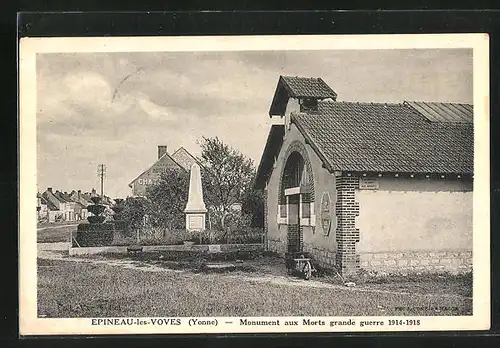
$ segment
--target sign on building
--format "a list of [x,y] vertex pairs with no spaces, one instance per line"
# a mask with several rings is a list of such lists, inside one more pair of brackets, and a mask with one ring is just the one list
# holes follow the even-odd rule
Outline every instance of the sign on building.
[[362,190],[375,190],[379,189],[379,180],[375,178],[360,178],[359,183],[359,189]]

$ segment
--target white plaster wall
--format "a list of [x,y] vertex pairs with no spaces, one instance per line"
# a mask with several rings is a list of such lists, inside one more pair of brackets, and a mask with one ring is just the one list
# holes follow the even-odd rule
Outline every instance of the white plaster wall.
[[463,249],[472,250],[472,216],[473,198],[470,184],[457,181],[439,181],[411,179],[407,180],[385,179],[380,181],[380,190],[356,190],[357,200],[360,204],[360,214],[357,220],[357,226],[360,230],[360,240],[357,246],[357,251],[361,253],[366,252]]

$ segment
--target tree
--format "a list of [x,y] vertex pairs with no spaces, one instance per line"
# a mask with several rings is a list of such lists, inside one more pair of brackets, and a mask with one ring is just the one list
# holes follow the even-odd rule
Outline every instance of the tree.
[[184,210],[187,203],[189,187],[189,174],[183,170],[172,168],[168,168],[161,176],[158,182],[148,187],[146,195],[151,203],[151,209],[149,214],[150,222],[155,226],[164,227],[170,229],[177,229],[184,228],[185,220]]
[[127,229],[130,231],[134,231],[138,230],[142,227],[144,219],[150,209],[149,203],[146,199],[138,197],[128,197],[123,204],[123,210],[121,213],[122,218],[127,224]]
[[264,200],[263,191],[255,189],[251,184],[245,192],[244,197],[242,201],[242,212],[250,216],[250,225],[253,227],[264,227]]
[[210,212],[211,223],[222,230],[226,230],[225,219],[232,212],[231,208],[233,204],[238,203],[242,204],[248,196],[249,189],[256,171],[252,160],[244,156],[243,154],[224,143],[218,138],[207,138],[203,137],[200,143],[201,150],[201,156],[199,160],[202,166],[202,180],[205,202]]

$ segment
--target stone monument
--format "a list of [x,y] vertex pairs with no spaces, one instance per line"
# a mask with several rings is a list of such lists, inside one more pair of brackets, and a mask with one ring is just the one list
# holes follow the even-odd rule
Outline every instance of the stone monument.
[[201,177],[201,173],[200,168],[198,164],[194,163],[191,167],[190,174],[190,180],[188,201],[186,207],[184,211],[186,215],[186,230],[191,231],[199,231],[205,229],[206,212],[207,212],[203,198],[202,186]]

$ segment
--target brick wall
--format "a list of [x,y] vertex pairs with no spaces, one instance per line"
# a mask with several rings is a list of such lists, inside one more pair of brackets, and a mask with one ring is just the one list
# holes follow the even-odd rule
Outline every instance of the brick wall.
[[391,252],[365,253],[360,254],[360,263],[362,269],[396,274],[401,273],[426,272],[434,272],[438,273],[442,272],[459,273],[464,273],[472,270],[472,251],[468,250],[444,250],[440,251],[423,251]]
[[337,220],[336,239],[337,243],[336,266],[343,275],[351,275],[358,272],[360,265],[360,259],[356,252],[356,245],[359,240],[359,230],[356,226],[356,217],[359,216],[359,204],[355,199],[355,191],[359,185],[359,178],[343,174],[337,178],[336,182],[337,198],[335,209]]

